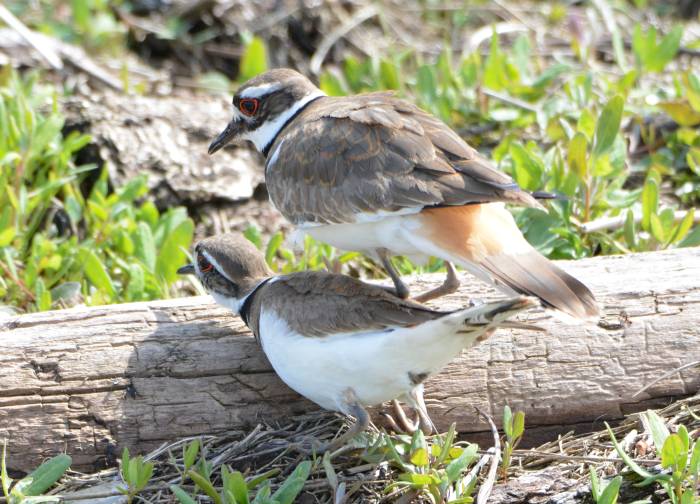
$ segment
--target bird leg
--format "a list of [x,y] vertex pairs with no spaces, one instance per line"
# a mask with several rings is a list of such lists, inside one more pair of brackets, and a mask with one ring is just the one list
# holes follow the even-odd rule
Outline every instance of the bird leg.
[[419,384],[412,389],[406,396],[408,404],[416,410],[418,414],[419,422],[420,427],[424,434],[429,435],[437,431],[434,424],[428,414],[424,399],[424,389],[423,384]]
[[394,399],[392,402],[393,415],[385,414],[386,418],[390,421],[391,427],[398,433],[402,433],[412,434],[419,428],[419,421],[418,419],[411,421],[406,415],[398,400]]
[[318,453],[323,453],[328,450],[332,452],[343,446],[368,427],[370,420],[369,414],[363,406],[356,399],[354,392],[349,391],[351,396],[353,397],[353,402],[346,404],[347,412],[356,418],[356,422],[342,435],[336,439],[328,443],[326,443]]
[[439,286],[431,290],[421,294],[415,297],[414,300],[422,303],[437,298],[456,292],[460,286],[460,282],[457,276],[455,268],[451,262],[445,261],[445,266],[447,270],[447,275],[443,283]]
[[327,451],[332,452],[343,446],[358,434],[365,430],[369,426],[370,418],[368,412],[360,403],[352,389],[348,389],[344,394],[344,405],[343,412],[356,417],[356,422],[342,435],[333,441],[326,443],[322,443],[314,439],[311,443],[311,449],[306,448],[299,443],[294,443],[292,446],[295,450],[306,455],[317,455],[325,453]]
[[[416,296],[414,300],[421,303],[453,293],[458,290],[460,283],[455,268],[451,262],[445,261],[445,266],[447,270],[447,275],[443,283],[436,288]],[[383,248],[379,248],[376,252],[383,266],[394,283],[393,293],[402,299],[407,299],[410,295],[410,291],[403,281],[391,262],[389,251]]]
[[406,299],[410,296],[410,292],[408,288],[401,279],[400,276],[393,266],[388,250],[384,248],[376,249],[376,252],[383,266],[394,283],[395,293],[400,299]]

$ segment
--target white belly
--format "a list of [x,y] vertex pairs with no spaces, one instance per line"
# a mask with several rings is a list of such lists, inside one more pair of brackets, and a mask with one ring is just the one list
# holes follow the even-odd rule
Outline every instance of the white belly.
[[428,258],[429,254],[417,247],[414,236],[420,225],[420,220],[416,216],[405,215],[403,216],[388,217],[372,222],[367,222],[300,227],[299,231],[305,232],[317,240],[331,245],[339,249],[349,251],[358,251],[373,255],[376,249],[384,248],[392,252],[392,255],[403,255],[418,259],[418,263]]
[[332,335],[318,338],[302,336],[292,331],[286,323],[274,314],[263,309],[260,320],[260,337],[263,349],[276,372],[285,383],[299,393],[326,409],[347,413],[341,399],[348,389],[352,389],[356,396],[363,405],[371,406],[396,398],[409,391],[415,386],[409,375],[431,374],[439,370],[466,347],[473,343],[473,337],[457,334],[459,314],[446,317],[410,328],[400,328],[388,331]]

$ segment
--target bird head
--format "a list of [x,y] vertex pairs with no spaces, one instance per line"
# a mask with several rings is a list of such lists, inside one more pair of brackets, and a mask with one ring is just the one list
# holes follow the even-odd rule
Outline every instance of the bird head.
[[218,303],[229,308],[238,313],[246,297],[259,283],[272,275],[263,256],[253,244],[242,236],[235,234],[223,234],[204,239],[196,244],[194,252],[194,262],[178,269],[178,274],[194,274]]
[[233,118],[226,127],[210,144],[208,152],[212,154],[231,142],[248,140],[255,144],[258,151],[265,153],[279,132],[295,114],[311,101],[325,95],[306,77],[291,69],[275,69],[266,72],[244,83],[236,92],[233,98]]

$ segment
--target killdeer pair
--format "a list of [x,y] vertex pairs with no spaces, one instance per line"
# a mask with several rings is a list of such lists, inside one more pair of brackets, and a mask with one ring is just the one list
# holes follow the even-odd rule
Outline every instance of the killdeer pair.
[[[338,447],[367,426],[370,419],[364,407],[399,398],[416,408],[422,422],[431,425],[423,401],[423,382],[461,352],[486,338],[500,325],[509,325],[507,318],[537,303],[530,298],[514,298],[449,312],[434,311],[420,304],[399,298],[378,286],[370,285],[347,276],[323,272],[306,272],[277,276],[271,274],[261,253],[247,240],[237,235],[225,234],[203,240],[195,246],[194,263],[180,268],[180,274],[195,274],[217,302],[240,316],[252,331],[276,372],[287,385],[323,408],[354,416],[358,420],[348,432],[325,449]],[[509,324],[523,326],[517,321]]]
[[324,242],[345,250],[358,250],[379,258],[391,277],[401,298],[410,294],[392,265],[391,255],[402,255],[421,260],[433,255],[447,261],[448,276],[442,287],[415,298],[422,301],[457,290],[459,284],[452,265],[457,264],[508,292],[537,296],[543,304],[581,320],[598,315],[595,299],[587,287],[539,254],[524,238],[503,203],[540,207],[534,196],[518,187],[509,176],[499,171],[440,120],[390,93],[374,93],[345,97],[328,97],[300,73],[287,69],[273,69],[241,85],[233,99],[233,119],[208,148],[212,154],[233,140],[249,140],[266,156],[265,177],[271,201],[278,210],[299,229]]

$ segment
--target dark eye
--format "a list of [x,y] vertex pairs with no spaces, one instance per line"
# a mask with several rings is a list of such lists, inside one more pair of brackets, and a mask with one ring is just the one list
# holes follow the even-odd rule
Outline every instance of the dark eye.
[[242,113],[247,116],[253,116],[257,112],[259,105],[259,100],[252,98],[247,98],[245,99],[241,99],[239,104],[239,108]]
[[200,272],[207,273],[213,270],[213,266],[204,256],[200,254],[198,257],[198,264]]

